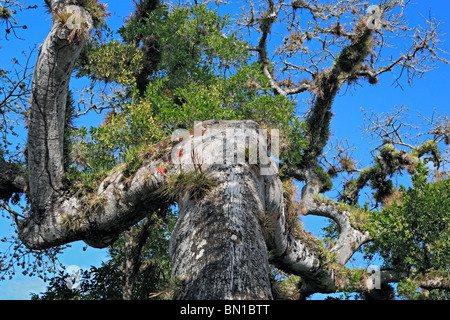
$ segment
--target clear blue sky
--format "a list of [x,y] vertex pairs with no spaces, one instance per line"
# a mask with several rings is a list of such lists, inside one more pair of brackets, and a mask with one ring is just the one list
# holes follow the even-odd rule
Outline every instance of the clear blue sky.
[[[363,140],[360,129],[363,124],[363,116],[359,108],[381,112],[389,111],[396,105],[405,105],[409,107],[411,116],[416,117],[419,112],[425,115],[431,115],[434,108],[442,114],[448,113],[450,102],[450,66],[441,64],[439,68],[425,75],[423,79],[417,81],[412,88],[406,85],[402,89],[389,86],[393,80],[389,74],[381,78],[380,84],[373,86],[366,85],[355,88],[352,92],[336,98],[333,108],[334,116],[332,126],[332,133],[337,137],[349,139],[349,143],[358,147],[355,155],[360,159],[364,159],[367,165],[371,160],[368,152],[371,148],[367,139]],[[37,4],[40,8],[19,13],[17,17],[20,23],[27,23],[28,30],[18,30],[18,35],[25,40],[18,40],[11,36],[9,41],[4,38],[3,31],[0,31],[0,67],[9,68],[11,58],[20,56],[21,51],[29,52],[32,47],[38,46],[42,43],[51,27],[51,20],[49,15],[44,12],[43,5],[44,0],[28,0],[27,5]],[[38,293],[44,291],[46,285],[41,279],[18,275],[12,280],[0,281],[0,299],[29,299],[30,292]],[[411,6],[408,11],[410,25],[423,24],[423,20],[418,13],[428,16],[429,10],[440,21],[445,22],[442,27],[442,33],[450,33],[449,19],[447,16],[450,11],[450,0],[417,0],[418,4]],[[61,260],[66,266],[74,264],[86,269],[91,265],[100,265],[101,261],[105,259],[105,250],[89,248],[85,251],[81,250],[85,243],[76,243],[62,255]],[[111,16],[108,21],[111,29],[116,30],[133,9],[132,0],[112,1],[103,1],[107,3]],[[307,229],[312,231],[317,235],[323,226],[323,219],[309,217],[304,219],[304,223]],[[0,217],[0,237],[12,232],[10,221]],[[88,126],[98,124],[98,118],[85,118],[83,124]],[[442,38],[446,40],[443,48],[450,52],[450,39],[447,35]],[[24,131],[20,138],[23,143],[27,137]],[[239,1],[232,1],[233,5],[239,6]],[[375,4],[379,1],[371,1]],[[0,251],[4,248],[0,245]]]

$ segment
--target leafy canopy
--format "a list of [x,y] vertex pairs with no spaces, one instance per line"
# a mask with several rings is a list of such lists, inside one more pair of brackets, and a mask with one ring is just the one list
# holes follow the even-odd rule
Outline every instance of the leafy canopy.
[[[197,6],[170,8],[162,6],[140,18],[131,18],[119,32],[123,41],[107,40],[111,35],[106,30],[106,38],[99,32],[87,47],[77,68],[79,76],[87,75],[94,81],[115,82],[126,87],[125,94],[115,96],[110,102],[111,110],[99,128],[81,128],[71,132],[73,165],[72,171],[78,178],[80,170],[85,173],[104,173],[121,163],[129,161],[146,146],[156,143],[178,128],[192,128],[195,122],[209,119],[232,120],[252,119],[265,128],[277,127],[282,133],[281,149],[284,163],[297,162],[305,143],[302,133],[304,125],[295,115],[294,103],[284,96],[273,95],[268,81],[257,62],[253,62],[246,49],[246,43],[238,38],[236,34],[224,35],[230,23],[228,16],[219,16],[216,11],[201,5]],[[140,90],[143,73],[147,76],[144,91]],[[149,51],[148,45],[156,48],[159,56],[155,58],[154,51]]]
[[450,263],[450,199],[449,195],[450,177],[440,177],[428,183],[428,169],[421,163],[416,166],[417,173],[412,178],[412,187],[407,189],[403,186],[392,196],[385,201],[383,210],[373,212],[374,216],[375,239],[369,248],[370,252],[380,254],[388,268],[400,268],[404,271],[415,270],[421,272],[432,270],[448,270]]

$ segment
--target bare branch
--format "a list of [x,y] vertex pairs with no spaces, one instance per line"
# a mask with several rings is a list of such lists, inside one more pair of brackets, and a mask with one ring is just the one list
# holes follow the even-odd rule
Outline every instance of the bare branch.
[[[410,130],[416,130],[419,128],[405,121],[409,108],[405,106],[400,107],[396,106],[392,112],[382,113],[376,113],[372,111],[370,114],[362,110],[364,113],[364,118],[365,124],[363,130],[363,134],[371,137],[382,143],[381,146],[386,144],[391,144],[405,147],[411,150],[414,149],[414,142],[409,140]],[[381,147],[377,146],[373,151],[377,150]]]
[[26,217],[16,212],[8,205],[4,202],[0,200],[0,208],[4,209],[6,211],[12,215],[17,222],[17,218],[20,218],[25,219]]

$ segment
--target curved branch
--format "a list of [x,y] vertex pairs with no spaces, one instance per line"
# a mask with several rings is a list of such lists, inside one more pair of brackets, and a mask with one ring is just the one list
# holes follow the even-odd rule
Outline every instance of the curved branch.
[[295,274],[299,274],[303,275],[311,273],[311,275],[317,272],[321,266],[319,255],[314,245],[302,240],[296,239],[287,231],[286,224],[286,218],[284,212],[283,187],[281,181],[270,177],[265,177],[266,193],[266,209],[268,216],[275,217],[274,236],[274,240],[271,248],[274,252],[275,258],[275,263],[282,269]]
[[352,211],[341,208],[339,203],[332,201],[325,201],[315,196],[315,206],[308,208],[305,214],[308,215],[314,215],[326,217],[331,219],[338,224],[340,231],[338,240],[331,249],[330,252],[335,252],[337,256],[337,263],[344,265],[350,259],[360,246],[372,240],[371,235],[367,232],[362,232],[354,227],[352,226],[351,219]]
[[353,255],[360,246],[370,241],[372,236],[367,232],[362,232],[352,225],[351,218],[352,214],[350,206],[344,205],[344,204],[322,198],[318,196],[320,188],[321,188],[319,179],[313,170],[308,170],[306,177],[306,184],[302,190],[302,199],[303,205],[306,210],[304,215],[314,215],[326,217],[331,219],[338,224],[340,231],[339,237],[337,241],[330,251],[336,253],[338,263],[344,265]]
[[[100,185],[96,193],[88,198],[83,198],[67,193],[60,193],[60,197],[52,202],[52,205],[48,207],[44,215],[33,215],[28,220],[22,221],[19,227],[19,237],[28,248],[35,249],[44,249],[78,240],[82,240],[94,247],[106,247],[114,241],[120,233],[144,218],[150,213],[157,212],[162,208],[168,207],[169,204],[164,202],[160,197],[156,195],[164,180],[163,176],[157,173],[157,167],[165,163],[162,159],[148,155],[143,155],[148,158],[132,177],[127,177],[124,172],[127,165],[121,166],[106,177]],[[168,145],[163,143],[155,150],[166,155],[172,149],[164,149]]]
[[[80,24],[79,29],[69,29],[66,22],[62,21],[62,16],[57,15],[58,10],[62,10],[66,6],[74,1],[54,0],[47,2],[54,14],[54,22],[51,30],[40,49],[33,77],[29,111],[28,144],[28,161],[30,194],[32,211],[39,215],[43,214],[52,201],[52,198],[57,197],[62,187],[62,179],[64,167],[63,162],[63,149],[66,102],[69,82],[73,69],[81,51],[93,27],[92,17],[83,7],[78,7],[83,23]],[[75,33],[79,37],[74,37]]]

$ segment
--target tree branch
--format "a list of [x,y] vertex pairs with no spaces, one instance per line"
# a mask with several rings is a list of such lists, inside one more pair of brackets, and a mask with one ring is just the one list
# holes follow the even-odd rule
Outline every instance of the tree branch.
[[[19,237],[28,248],[37,249],[43,249],[79,240],[83,240],[88,244],[94,247],[105,247],[112,243],[122,231],[132,226],[152,212],[156,212],[169,205],[156,195],[164,180],[163,176],[157,173],[157,167],[166,164],[169,159],[164,160],[149,154],[142,156],[148,158],[132,177],[125,176],[126,163],[109,174],[101,183],[96,193],[86,198],[80,198],[77,194],[61,193],[59,198],[55,200],[42,216],[32,215],[29,219],[22,221],[19,230]],[[171,152],[171,148],[167,149],[169,144],[166,140],[155,147],[156,153],[166,154]]]
[[282,269],[286,271],[304,276],[310,274],[311,276],[319,270],[321,266],[320,258],[314,244],[294,238],[287,230],[285,213],[284,211],[283,187],[280,180],[269,177],[265,177],[266,193],[266,210],[269,217],[274,216],[274,240],[271,245],[275,256],[275,263]]
[[123,287],[123,300],[131,300],[136,277],[138,274],[141,264],[141,253],[144,246],[148,238],[149,234],[148,230],[153,222],[149,219],[146,219],[141,226],[137,226],[141,229],[140,230],[137,235],[136,235],[133,227],[128,230],[124,233],[125,239],[124,248],[125,260],[124,269],[125,279],[125,283]]
[[51,30],[40,49],[33,77],[29,111],[28,150],[28,162],[31,209],[34,214],[42,215],[52,203],[54,197],[59,198],[62,185],[62,179],[64,171],[63,158],[64,125],[65,123],[66,103],[69,82],[73,69],[81,51],[93,27],[93,21],[87,10],[79,6],[78,8],[81,15],[82,23],[71,30],[57,13],[73,1],[54,0],[47,2],[53,13],[53,25]]
[[351,222],[352,211],[340,207],[344,207],[343,205],[333,201],[325,201],[315,196],[315,201],[316,205],[307,209],[304,215],[315,215],[329,218],[338,224],[340,231],[338,240],[330,250],[331,253],[335,252],[337,257],[337,263],[344,265],[348,261],[359,248],[362,245],[372,240],[372,238],[368,232],[363,232],[354,227]]
[[0,199],[7,200],[12,197],[13,194],[17,193],[21,193],[25,192],[27,187],[26,178],[24,171],[20,166],[20,165],[7,162],[4,159],[0,154]]

